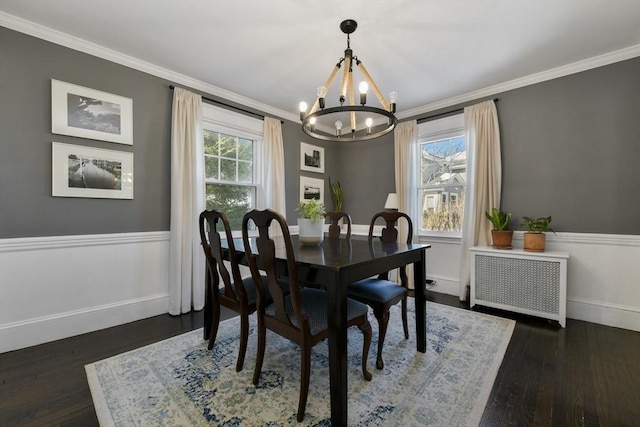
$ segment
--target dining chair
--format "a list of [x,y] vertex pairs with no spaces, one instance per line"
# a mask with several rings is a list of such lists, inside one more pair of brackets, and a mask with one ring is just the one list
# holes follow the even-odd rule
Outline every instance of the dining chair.
[[[247,347],[249,324],[249,316],[256,311],[257,290],[252,276],[242,279],[239,267],[238,255],[235,249],[231,228],[227,216],[222,212],[214,210],[204,210],[199,217],[199,226],[201,242],[205,255],[208,273],[208,292],[210,305],[212,309],[212,318],[208,346],[209,351],[213,348],[216,339],[220,318],[220,308],[223,306],[239,314],[241,319],[240,338],[240,344],[236,366],[236,372],[242,370]],[[223,259],[223,252],[222,239],[226,239],[230,270]],[[283,289],[288,290],[287,282],[280,279]],[[219,286],[222,278],[223,287]],[[270,296],[266,296],[269,301]]]
[[345,238],[350,240],[351,234],[351,225],[352,223],[350,215],[348,213],[340,211],[330,211],[325,213],[325,217],[329,218],[330,222],[329,226],[328,233],[329,238],[339,238],[343,229],[339,223],[340,219],[344,220],[343,221],[343,226],[346,225],[346,233]]
[[[402,303],[401,313],[405,338],[409,338],[407,315],[407,306],[408,284],[405,265],[399,269],[400,284],[389,280],[389,272],[385,272],[373,278],[368,278],[355,282],[348,287],[348,296],[371,307],[378,322],[379,330],[376,363],[376,369],[384,369],[384,364],[382,352],[390,314],[390,308],[398,302]],[[406,220],[408,232],[406,243],[411,243],[413,228],[412,222],[409,216],[402,212],[385,212],[377,212],[372,218],[370,225],[368,237],[369,241],[373,240],[374,227],[379,219],[383,219],[385,223],[380,239],[382,243],[396,243],[398,236],[397,224],[401,220]]]
[[[248,263],[257,286],[258,352],[253,377],[253,384],[258,385],[264,359],[267,329],[297,344],[301,350],[301,361],[300,370],[301,382],[297,416],[300,423],[304,418],[309,386],[311,358],[311,348],[328,337],[327,300],[326,292],[320,289],[299,286],[296,261],[290,235],[285,218],[271,210],[253,210],[244,215],[242,228],[243,240]],[[362,355],[362,373],[367,382],[371,380],[371,374],[367,369],[366,364],[371,341],[372,329],[367,317],[368,306],[351,299],[347,299],[347,327],[358,326],[364,336]],[[277,266],[276,247],[283,248],[284,252],[279,255],[286,257],[289,289],[289,294],[285,293],[277,279],[276,272]],[[254,246],[250,243],[249,230],[251,222],[259,229]],[[274,302],[267,301],[264,296],[268,289]],[[281,234],[274,239],[283,239],[276,242],[269,232]],[[258,267],[264,271],[265,275],[260,275]],[[274,222],[276,231],[269,229]],[[257,247],[257,255],[253,250]]]

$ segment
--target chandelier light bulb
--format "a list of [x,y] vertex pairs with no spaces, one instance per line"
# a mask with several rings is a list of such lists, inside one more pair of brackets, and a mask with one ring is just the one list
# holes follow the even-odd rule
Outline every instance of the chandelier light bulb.
[[394,91],[389,94],[390,104],[390,109],[392,113],[395,113],[396,109],[396,103],[398,96],[397,92]]
[[299,103],[300,119],[303,122],[308,106],[306,102],[303,101]]
[[373,122],[372,117],[371,119],[370,117],[366,119],[365,122],[367,130],[367,134],[370,135],[372,130],[371,130]]
[[317,117],[311,117],[309,121],[311,130],[313,131],[315,130],[316,118]]
[[318,87],[317,92],[319,106],[320,110],[325,108],[325,97],[327,92],[327,88],[323,85],[323,86]]
[[362,95],[362,93],[366,94],[369,88],[369,86],[367,82],[365,81],[361,81],[359,85],[359,91]]
[[336,136],[340,137],[341,133],[341,130],[343,126],[343,123],[339,120],[335,122],[336,134]]

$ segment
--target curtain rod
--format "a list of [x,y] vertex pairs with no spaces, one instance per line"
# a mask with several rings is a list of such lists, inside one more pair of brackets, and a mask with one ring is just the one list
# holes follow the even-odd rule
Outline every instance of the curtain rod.
[[[461,108],[433,115],[417,119],[417,124],[420,124],[424,122],[432,120],[437,118],[444,117],[452,115],[461,113],[464,111],[464,107],[462,108]],[[500,98],[494,98],[493,101],[498,103],[499,99]]]
[[[203,96],[201,96],[203,100],[209,103],[220,105],[230,109],[235,110],[242,113],[246,115],[250,115],[262,119],[266,118],[264,115],[247,110],[236,106],[232,105],[213,99]],[[168,87],[172,90],[176,87],[173,84]],[[285,122],[282,120],[279,121],[283,124]]]

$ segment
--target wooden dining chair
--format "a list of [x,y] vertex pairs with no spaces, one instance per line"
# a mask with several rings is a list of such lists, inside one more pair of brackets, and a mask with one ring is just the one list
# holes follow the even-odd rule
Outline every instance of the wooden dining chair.
[[[401,313],[405,338],[409,338],[407,315],[408,282],[406,272],[406,267],[399,268],[400,278],[400,284],[389,280],[388,272],[383,273],[374,278],[368,278],[352,283],[348,289],[348,296],[371,307],[378,322],[379,330],[376,364],[376,369],[384,369],[384,364],[382,354],[383,347],[390,315],[390,308],[398,302],[402,303]],[[412,221],[408,215],[402,212],[385,212],[376,213],[372,218],[369,229],[368,240],[372,242],[374,227],[379,219],[383,219],[385,223],[380,240],[384,243],[396,243],[398,236],[397,221],[406,220],[408,230],[407,243],[411,243],[413,231]]]
[[[208,273],[208,288],[209,301],[212,311],[211,328],[209,336],[208,350],[212,349],[216,339],[220,318],[220,308],[223,306],[239,314],[241,319],[240,338],[240,344],[236,366],[236,371],[242,371],[247,346],[249,327],[249,316],[256,311],[257,290],[252,276],[242,279],[239,267],[238,255],[235,249],[231,228],[227,216],[222,212],[214,210],[204,210],[199,217],[199,226],[201,242],[205,255]],[[226,239],[230,270],[224,261],[222,239]],[[286,293],[288,288],[287,281],[279,279]],[[224,287],[219,287],[221,278]],[[271,298],[267,293],[267,301]]]
[[[297,418],[300,423],[304,418],[309,386],[311,357],[311,348],[328,337],[327,300],[326,292],[320,289],[308,288],[299,286],[296,261],[289,231],[285,219],[276,212],[269,210],[252,210],[244,216],[242,228],[243,240],[248,262],[258,290],[257,308],[258,328],[258,350],[252,384],[258,385],[264,358],[266,335],[268,329],[297,344],[301,350],[301,363],[300,370],[301,382]],[[368,306],[351,299],[347,299],[347,327],[358,326],[364,336],[362,355],[362,370],[364,378],[370,382],[371,375],[366,366],[372,333],[371,326],[367,318]],[[282,247],[269,234],[272,223],[278,224],[276,228],[282,234],[276,239],[283,239],[286,259],[289,282],[289,294],[285,293],[277,279],[276,272],[277,267],[276,246]],[[249,231],[250,222],[256,225],[259,234],[256,240],[257,255],[250,242]],[[268,290],[272,296],[273,302],[268,301],[263,297]],[[260,275],[258,268],[264,271],[264,275]]]
[[339,222],[341,218],[343,221],[343,227],[346,226],[346,231],[345,238],[350,240],[351,234],[351,225],[352,223],[350,215],[348,213],[340,211],[328,211],[324,216],[330,220],[328,234],[329,238],[339,238],[342,232],[342,228]]

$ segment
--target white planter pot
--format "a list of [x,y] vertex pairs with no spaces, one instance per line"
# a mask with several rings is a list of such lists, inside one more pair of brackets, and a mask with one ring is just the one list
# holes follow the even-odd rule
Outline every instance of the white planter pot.
[[317,245],[321,243],[324,239],[324,219],[315,222],[305,218],[298,218],[299,234],[299,239],[302,244],[309,245]]

